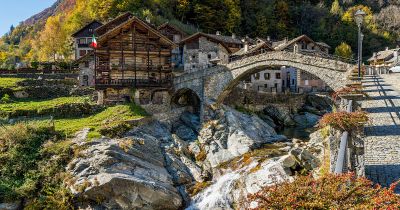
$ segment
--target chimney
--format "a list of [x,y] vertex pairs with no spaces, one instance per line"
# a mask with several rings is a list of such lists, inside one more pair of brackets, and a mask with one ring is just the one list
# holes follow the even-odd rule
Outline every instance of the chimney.
[[151,20],[149,16],[146,17],[146,22],[150,24],[151,22]]
[[236,34],[234,33],[232,33],[232,39],[236,39]]
[[286,37],[285,36],[284,41],[285,44],[288,43],[288,37]]
[[389,49],[389,47],[385,47],[387,48],[384,50],[388,51]]
[[245,41],[244,46],[244,52],[248,52],[248,50],[249,46],[247,41]]
[[216,31],[216,35],[221,35],[221,32],[220,31]]
[[271,40],[270,36],[267,36],[267,41],[270,42]]

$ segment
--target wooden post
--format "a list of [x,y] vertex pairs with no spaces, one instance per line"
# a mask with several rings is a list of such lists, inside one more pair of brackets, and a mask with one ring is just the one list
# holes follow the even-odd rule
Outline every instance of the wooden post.
[[136,26],[134,25],[133,27],[132,42],[134,54],[134,74],[135,76],[134,85],[136,88],[137,82],[137,74],[136,59]]
[[161,45],[159,42],[159,67],[160,65],[159,70],[159,83],[161,84],[162,79],[162,75],[161,70],[162,70],[161,59]]

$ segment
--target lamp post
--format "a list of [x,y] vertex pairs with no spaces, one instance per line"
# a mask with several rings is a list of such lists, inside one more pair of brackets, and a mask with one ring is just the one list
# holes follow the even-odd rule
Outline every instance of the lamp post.
[[362,53],[362,44],[363,36],[361,32],[361,27],[364,20],[364,18],[366,15],[366,13],[362,10],[360,9],[355,13],[354,18],[356,23],[358,27],[358,79],[361,80],[361,71]]

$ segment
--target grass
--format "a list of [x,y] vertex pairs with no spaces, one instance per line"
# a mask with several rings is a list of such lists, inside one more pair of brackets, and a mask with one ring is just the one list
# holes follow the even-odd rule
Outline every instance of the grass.
[[18,100],[11,103],[4,104],[0,104],[0,112],[12,112],[18,110],[28,110],[26,111],[35,110],[40,110],[52,108],[63,104],[74,103],[83,103],[88,101],[88,97],[62,97],[58,98],[47,100],[31,101],[33,100]]
[[7,88],[14,89],[18,88],[18,87],[17,83],[27,79],[21,78],[0,78],[0,88]]
[[[125,105],[120,105],[109,107],[103,111],[97,114],[88,117],[80,118],[60,119],[56,119],[53,121],[56,130],[64,133],[65,135],[70,136],[74,135],[77,132],[85,128],[89,128],[91,129],[88,135],[88,139],[97,138],[101,137],[100,130],[104,125],[112,126],[117,125],[126,121],[138,119],[148,115],[141,107],[134,104],[123,104]],[[48,120],[37,121],[40,123],[52,123]]]

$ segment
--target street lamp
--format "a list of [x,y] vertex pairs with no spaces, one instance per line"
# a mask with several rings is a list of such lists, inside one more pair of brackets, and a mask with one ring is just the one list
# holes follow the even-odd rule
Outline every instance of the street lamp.
[[361,27],[364,20],[364,18],[366,15],[366,13],[362,10],[360,9],[354,14],[354,18],[356,23],[358,27],[358,79],[361,80],[361,71],[362,53],[362,44],[363,36],[361,33]]

